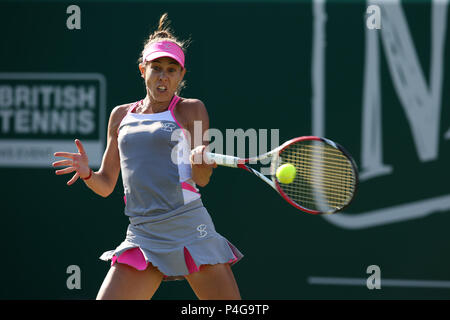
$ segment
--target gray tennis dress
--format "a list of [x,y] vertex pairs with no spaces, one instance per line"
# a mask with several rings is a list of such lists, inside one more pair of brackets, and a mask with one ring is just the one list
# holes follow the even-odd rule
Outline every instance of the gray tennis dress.
[[[137,114],[133,112],[140,102],[136,102],[129,110],[118,128],[118,141],[123,184],[126,200],[125,213],[129,218],[130,223],[128,227],[125,240],[114,250],[103,253],[100,259],[106,261],[119,256],[127,250],[139,247],[146,260],[158,268],[165,276],[164,280],[178,280],[192,272],[192,259],[197,267],[203,264],[229,263],[233,264],[240,260],[243,256],[235,246],[217,232],[209,214],[203,204],[198,190],[191,176],[191,168],[189,160],[190,146],[183,128],[175,118],[173,111],[180,98],[174,95],[167,111],[153,114]],[[187,263],[186,253],[191,254]]]

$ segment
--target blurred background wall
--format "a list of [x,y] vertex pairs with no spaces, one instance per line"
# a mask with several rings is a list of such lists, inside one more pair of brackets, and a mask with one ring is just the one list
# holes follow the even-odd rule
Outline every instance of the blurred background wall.
[[[137,65],[144,41],[155,28],[162,13],[167,12],[177,37],[192,40],[186,54],[187,86],[180,96],[202,99],[209,112],[211,125],[225,134],[226,129],[268,131],[267,145],[303,135],[325,136],[343,145],[355,157],[362,178],[356,199],[345,212],[332,216],[314,216],[298,211],[280,198],[272,189],[246,172],[225,168],[216,169],[209,185],[201,189],[203,200],[215,223],[216,229],[238,247],[246,257],[232,268],[244,299],[383,299],[450,298],[450,169],[450,119],[448,1],[183,1],[0,1],[0,111],[1,241],[2,253],[0,299],[94,299],[110,264],[97,259],[103,252],[114,248],[124,239],[128,221],[124,213],[122,180],[108,198],[97,196],[80,181],[68,188],[69,175],[56,176],[51,166],[54,151],[75,151],[74,139],[79,138],[87,147],[92,166],[98,169],[106,142],[106,127],[110,112],[115,106],[144,98],[145,90]],[[154,299],[196,299],[186,281],[163,282]],[[67,288],[67,267],[77,265],[81,272],[81,289]],[[381,273],[381,289],[369,290],[365,282],[371,275],[366,268],[377,265]],[[67,7],[76,4],[81,12],[81,29],[69,29]],[[379,6],[367,12],[369,5]]]

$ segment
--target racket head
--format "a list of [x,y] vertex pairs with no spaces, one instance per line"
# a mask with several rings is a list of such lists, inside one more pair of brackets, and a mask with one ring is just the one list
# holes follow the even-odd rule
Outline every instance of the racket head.
[[[351,155],[340,145],[328,139],[314,136],[307,136],[292,139],[282,145],[272,159],[271,168],[271,175],[277,191],[286,201],[298,209],[311,214],[332,214],[341,211],[350,205],[356,192],[359,181],[357,167]],[[276,170],[282,165],[287,163],[292,164],[296,170],[295,179],[290,183],[281,183],[276,176]]]

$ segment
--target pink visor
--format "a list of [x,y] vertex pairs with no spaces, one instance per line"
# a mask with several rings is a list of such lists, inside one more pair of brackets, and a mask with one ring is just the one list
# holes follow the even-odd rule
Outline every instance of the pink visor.
[[158,58],[165,57],[169,57],[175,60],[184,68],[184,64],[185,60],[184,54],[181,48],[175,43],[171,41],[162,41],[153,43],[144,51],[143,56],[143,62],[154,60]]

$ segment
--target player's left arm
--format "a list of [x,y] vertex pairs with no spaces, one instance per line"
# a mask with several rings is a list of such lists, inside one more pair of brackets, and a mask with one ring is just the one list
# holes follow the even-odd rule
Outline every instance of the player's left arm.
[[[191,148],[192,150],[190,159],[192,171],[192,178],[196,184],[202,187],[206,186],[209,183],[213,168],[217,167],[216,163],[208,164],[204,162],[203,154],[207,145],[209,144],[209,137],[205,136],[205,132],[209,129],[209,118],[207,110],[203,102],[197,99],[187,99],[184,110],[188,115],[187,128],[191,136]],[[196,137],[200,132],[202,136],[200,137]]]

